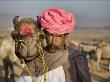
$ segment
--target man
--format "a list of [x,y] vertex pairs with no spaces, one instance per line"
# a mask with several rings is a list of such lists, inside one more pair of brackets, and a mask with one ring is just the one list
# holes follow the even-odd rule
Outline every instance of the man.
[[48,67],[49,71],[47,74],[47,76],[50,76],[47,78],[47,82],[91,82],[91,78],[89,72],[87,63],[86,58],[85,58],[83,53],[80,52],[80,48],[76,45],[71,43],[70,45],[67,45],[66,41],[70,32],[73,32],[75,24],[75,20],[74,16],[70,13],[62,9],[58,8],[52,8],[45,10],[39,18],[38,20],[42,27],[40,28],[43,29],[45,34],[46,34],[46,42],[47,44],[45,48],[44,47],[45,53],[45,60]]

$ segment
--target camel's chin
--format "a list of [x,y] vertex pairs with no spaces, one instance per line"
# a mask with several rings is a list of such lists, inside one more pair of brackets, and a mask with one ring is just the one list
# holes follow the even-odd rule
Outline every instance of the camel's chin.
[[33,60],[36,56],[36,55],[32,56],[24,57],[22,58],[26,61],[30,61]]

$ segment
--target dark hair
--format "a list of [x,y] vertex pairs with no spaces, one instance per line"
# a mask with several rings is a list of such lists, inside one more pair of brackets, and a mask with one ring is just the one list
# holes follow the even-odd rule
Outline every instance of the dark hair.
[[37,23],[39,28],[41,29],[42,25],[41,25],[39,16],[37,16]]

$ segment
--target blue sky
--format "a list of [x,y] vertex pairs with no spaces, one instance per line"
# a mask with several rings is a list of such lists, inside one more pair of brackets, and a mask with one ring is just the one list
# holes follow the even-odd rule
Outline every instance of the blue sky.
[[43,12],[43,10],[44,10],[51,7],[57,7],[62,8],[73,13],[75,15],[76,21],[76,25],[80,27],[100,27],[109,26],[110,24],[110,1],[108,0],[0,0],[0,27],[13,27],[12,20],[13,17],[17,15],[21,16],[22,17],[31,17],[36,19],[36,16]]

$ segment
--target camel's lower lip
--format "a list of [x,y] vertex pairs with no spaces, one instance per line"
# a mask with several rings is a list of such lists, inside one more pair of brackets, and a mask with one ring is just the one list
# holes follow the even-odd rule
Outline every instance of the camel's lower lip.
[[35,58],[36,56],[37,55],[32,55],[34,56],[23,57],[24,60],[31,60]]

